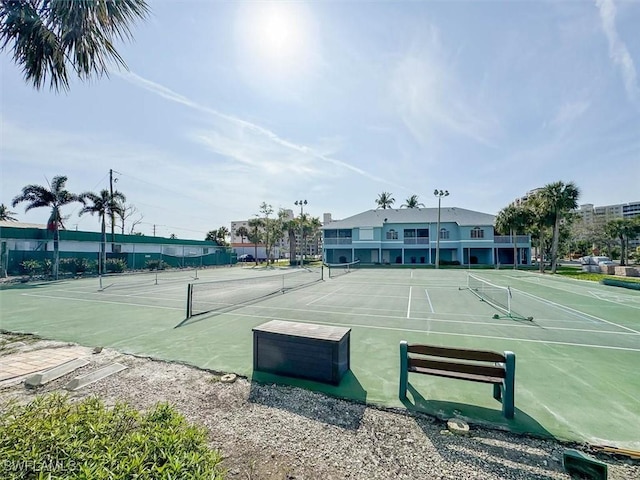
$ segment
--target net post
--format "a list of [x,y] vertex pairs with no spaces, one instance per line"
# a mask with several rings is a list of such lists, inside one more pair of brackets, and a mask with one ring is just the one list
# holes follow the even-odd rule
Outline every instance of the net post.
[[190,283],[188,284],[187,293],[187,297],[186,314],[186,318],[189,319],[192,315],[192,289],[193,285]]

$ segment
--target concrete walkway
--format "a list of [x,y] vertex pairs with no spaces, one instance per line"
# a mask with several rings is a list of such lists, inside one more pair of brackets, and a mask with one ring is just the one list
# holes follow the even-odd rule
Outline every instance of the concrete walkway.
[[71,360],[89,355],[92,352],[90,348],[79,346],[70,346],[72,347],[49,348],[0,356],[0,383],[7,380],[13,380],[60,365]]

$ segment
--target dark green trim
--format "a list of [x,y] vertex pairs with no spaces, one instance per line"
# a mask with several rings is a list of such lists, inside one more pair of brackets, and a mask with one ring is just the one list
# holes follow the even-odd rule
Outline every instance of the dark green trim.
[[601,284],[606,285],[619,287],[631,289],[636,290],[640,290],[640,282],[627,281],[623,280],[605,278],[601,280]]
[[[157,237],[141,235],[131,235],[115,234],[115,241],[112,243],[135,244],[150,244],[177,245],[211,247],[215,247],[219,245],[213,241],[182,239],[174,239],[162,237]],[[23,228],[2,226],[0,229],[0,238],[4,239],[45,240],[53,240],[53,232],[42,228]],[[93,232],[66,230],[60,230],[60,241],[76,241],[101,242],[102,237],[100,232]],[[107,240],[111,244],[111,237],[109,233]]]

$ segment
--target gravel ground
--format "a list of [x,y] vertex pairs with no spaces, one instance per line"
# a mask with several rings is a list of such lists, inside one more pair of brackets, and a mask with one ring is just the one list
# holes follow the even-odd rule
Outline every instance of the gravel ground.
[[[9,380],[0,383],[0,405],[11,397],[25,403],[38,394],[59,390],[73,377],[116,361],[129,368],[69,395],[73,397],[99,396],[108,404],[125,401],[140,409],[146,409],[160,401],[169,401],[192,422],[207,427],[211,445],[223,454],[228,479],[256,480],[261,479],[367,479],[568,479],[561,462],[563,450],[569,446],[552,441],[531,438],[472,426],[467,436],[449,433],[446,423],[425,415],[411,414],[404,410],[374,408],[287,386],[254,384],[241,377],[232,383],[221,382],[221,375],[184,365],[125,355],[111,349],[104,349],[90,356],[91,364],[36,390],[26,389],[21,380]],[[0,335],[0,361],[13,352],[69,345],[64,343]],[[640,479],[640,463],[622,457],[598,456],[609,464],[609,479]],[[13,340],[25,342],[23,346],[10,348]]]

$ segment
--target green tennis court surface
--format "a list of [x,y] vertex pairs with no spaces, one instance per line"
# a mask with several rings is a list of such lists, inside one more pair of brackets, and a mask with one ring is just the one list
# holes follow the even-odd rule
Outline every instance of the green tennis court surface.
[[[217,371],[238,373],[260,381],[286,383],[370,403],[415,409],[444,416],[457,415],[522,432],[640,450],[640,375],[640,292],[519,271],[476,270],[473,274],[499,287],[511,287],[510,309],[518,314],[510,317],[467,290],[467,272],[460,270],[363,269],[313,284],[218,313],[200,314],[185,321],[186,283],[287,274],[286,270],[235,267],[201,271],[195,281],[193,272],[134,275],[104,279],[101,292],[96,278],[43,284],[26,284],[0,290],[1,327],[7,331],[35,333],[45,337],[92,346],[108,346],[129,353],[182,362]],[[338,387],[252,372],[252,327],[274,319],[351,327],[351,370]],[[488,385],[421,375],[410,375],[409,401],[405,406],[398,400],[399,340],[457,347],[516,352],[516,417],[511,421],[504,419]]]

